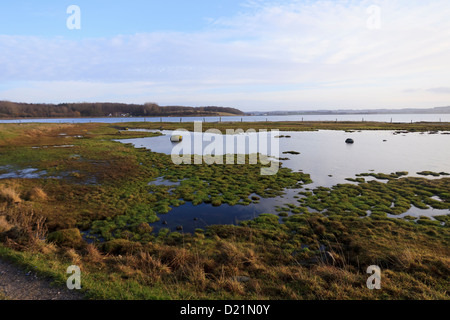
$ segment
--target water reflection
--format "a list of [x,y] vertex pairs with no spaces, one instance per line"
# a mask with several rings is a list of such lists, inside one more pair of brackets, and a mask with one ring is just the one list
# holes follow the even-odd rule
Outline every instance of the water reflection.
[[[298,171],[303,171],[311,175],[314,187],[319,186],[330,187],[339,183],[348,183],[345,178],[355,178],[355,174],[372,172],[379,173],[388,173],[400,171],[408,171],[410,176],[420,176],[415,173],[423,171],[450,172],[450,147],[450,136],[413,133],[398,135],[391,131],[366,131],[349,133],[341,131],[318,131],[316,132],[279,132],[292,137],[279,139],[280,153],[283,166]],[[154,152],[170,154],[174,145],[170,141],[171,131],[163,131],[163,136],[135,139],[119,140],[125,143],[131,143],[135,146],[148,148]],[[202,133],[186,133],[193,135],[192,141],[201,141]],[[344,142],[350,136],[356,143],[349,145]],[[239,147],[239,153],[248,153],[248,147]],[[284,152],[295,151],[301,153],[297,155],[283,153]],[[219,135],[222,139],[226,137]],[[205,146],[210,142],[205,142]]]
[[[283,158],[282,165],[297,171],[302,171],[310,174],[314,182],[304,187],[311,189],[319,186],[330,187],[340,183],[351,183],[345,178],[355,178],[358,173],[388,173],[402,171],[408,171],[410,176],[424,177],[416,174],[421,171],[450,172],[450,147],[450,136],[439,134],[404,133],[400,134],[390,131],[365,131],[352,133],[341,131],[318,131],[316,132],[280,132],[280,135],[291,136],[279,139],[280,153]],[[218,208],[206,203],[195,207],[189,203],[173,209],[169,214],[160,216],[161,221],[165,221],[167,226],[159,222],[153,225],[157,230],[165,226],[174,231],[179,226],[183,226],[184,232],[192,232],[197,228],[203,228],[209,225],[218,224],[234,224],[238,221],[251,219],[263,213],[271,213],[276,214],[276,206],[281,206],[286,203],[297,203],[295,196],[299,190],[287,190],[287,194],[283,197],[268,199],[261,199],[259,203],[246,206],[239,205],[235,206],[223,205]],[[146,138],[122,140],[123,143],[131,143],[137,147],[144,147],[160,153],[170,154],[174,145],[170,141],[171,131],[163,131],[163,136]],[[449,214],[450,210],[440,210],[432,209],[422,210],[414,207],[404,214],[392,218],[401,218],[408,215],[416,217]],[[192,135],[191,139],[202,140],[202,133],[184,133]],[[356,142],[350,145],[345,143],[346,138],[351,138]],[[248,148],[244,147],[239,148],[239,153],[248,153]],[[300,152],[298,154],[282,154],[290,151]],[[376,179],[372,177],[365,177],[366,181]],[[226,139],[221,135],[216,135],[221,139]],[[388,180],[379,180],[384,183]]]
[[9,166],[4,166],[0,167],[0,172],[5,171],[7,172],[5,173],[0,173],[0,180],[5,179],[35,179],[40,178],[46,175],[48,173],[45,171],[40,171],[37,169],[33,168],[29,168],[16,170]]
[[396,218],[413,217],[418,219],[422,216],[430,217],[433,220],[437,220],[432,217],[437,216],[441,216],[450,214],[450,211],[446,209],[434,209],[436,208],[421,209],[414,206],[410,206],[412,207],[406,212],[402,214],[398,215],[394,215],[388,214],[387,216],[391,218]]

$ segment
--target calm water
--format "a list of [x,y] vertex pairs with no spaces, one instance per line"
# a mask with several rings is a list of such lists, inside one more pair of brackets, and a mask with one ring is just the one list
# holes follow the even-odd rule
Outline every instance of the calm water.
[[[319,131],[315,132],[280,132],[280,135],[287,135],[292,138],[278,138],[280,157],[290,158],[282,161],[282,165],[297,171],[302,171],[310,174],[314,183],[305,187],[310,188],[321,186],[330,187],[339,183],[349,183],[345,178],[354,178],[356,174],[373,172],[378,173],[389,173],[399,171],[408,171],[411,176],[418,176],[417,172],[428,170],[438,172],[450,172],[450,135],[442,134],[417,133],[397,134],[391,131],[367,131],[348,133],[341,131]],[[190,203],[173,209],[169,214],[160,216],[161,220],[168,222],[166,226],[159,222],[154,225],[157,229],[165,227],[175,230],[177,226],[182,225],[185,232],[192,232],[196,229],[215,224],[233,224],[239,221],[251,219],[262,213],[276,213],[275,208],[289,202],[296,203],[296,199],[292,198],[301,190],[287,190],[287,195],[273,199],[261,199],[260,203],[247,206],[232,206],[224,205],[217,207],[207,204],[194,206]],[[165,135],[158,137],[120,140],[125,143],[131,143],[137,147],[144,147],[160,153],[170,154],[175,145],[170,142],[171,131],[163,131]],[[202,133],[183,133],[185,138],[182,144],[190,140],[185,135],[190,135],[191,142],[202,143],[205,148],[211,141],[203,142],[202,137],[225,139],[224,135],[214,135]],[[424,215],[428,216],[450,214],[450,210],[422,210],[415,208],[411,208],[410,212],[403,215],[419,216]],[[248,153],[248,145],[239,148],[239,153]],[[344,142],[349,137],[354,139],[355,143],[350,145]],[[297,151],[300,155],[282,154],[287,151]],[[185,153],[192,153],[186,144]]]
[[238,122],[242,121],[249,122],[280,121],[356,121],[360,121],[391,122],[391,121],[400,123],[417,122],[425,121],[426,122],[450,122],[450,114],[400,114],[396,115],[386,114],[377,114],[373,115],[301,115],[279,116],[253,116],[209,117],[184,117],[180,119],[179,117],[162,117],[147,118],[141,117],[115,118],[111,117],[99,118],[71,118],[49,119],[44,119],[0,120],[0,123],[88,123],[92,122],[105,123],[136,122],[185,122],[203,121],[210,122],[216,122],[220,121],[227,122]]
[[[280,132],[280,135],[288,135],[292,138],[283,138],[277,139],[279,144],[279,154],[281,158],[290,158],[282,161],[283,166],[310,174],[315,186],[330,186],[344,182],[346,178],[354,178],[356,174],[373,172],[378,173],[389,173],[399,171],[408,171],[411,176],[419,176],[415,173],[426,170],[438,172],[450,172],[450,135],[421,133],[395,134],[391,131],[367,131],[348,133],[341,131],[324,131],[311,132]],[[158,153],[171,154],[173,147],[184,148],[185,153],[193,155],[192,149],[194,145],[203,144],[203,150],[213,142],[203,140],[214,138],[226,140],[225,136],[205,133],[183,133],[184,139],[180,144],[174,144],[170,142],[171,131],[163,131],[164,136],[146,138],[119,140],[124,143],[131,143],[137,147],[144,147]],[[246,143],[235,148],[236,153],[249,153],[248,144],[249,135],[245,133]],[[345,140],[350,137],[355,140],[355,144],[346,144]],[[301,152],[299,155],[283,154],[289,151]],[[227,153],[223,150],[215,150],[217,155]],[[193,142],[190,149],[189,141]],[[190,134],[190,139],[186,137]]]

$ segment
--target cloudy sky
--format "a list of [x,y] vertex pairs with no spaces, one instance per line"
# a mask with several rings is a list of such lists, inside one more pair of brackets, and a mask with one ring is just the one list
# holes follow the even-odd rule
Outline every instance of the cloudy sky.
[[[97,0],[17,0],[0,3],[0,100],[58,103],[62,102],[105,101],[135,103],[156,102],[162,105],[188,105],[195,106],[214,105],[236,107],[245,111],[374,108],[432,107],[450,105],[450,2],[446,0],[344,0],[340,1],[288,0],[119,0],[115,1]],[[67,10],[71,4],[80,8],[80,21],[75,11]],[[81,29],[69,29],[67,25],[76,27],[79,20]]]

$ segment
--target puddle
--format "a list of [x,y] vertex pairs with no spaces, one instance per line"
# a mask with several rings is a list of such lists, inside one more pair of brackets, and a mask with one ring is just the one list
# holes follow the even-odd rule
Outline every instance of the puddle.
[[435,220],[437,220],[432,217],[437,216],[441,216],[450,214],[450,210],[448,209],[436,209],[429,207],[431,208],[425,209],[421,209],[414,206],[410,206],[412,207],[406,212],[402,214],[398,215],[386,214],[390,218],[403,218],[407,216],[415,217],[416,218],[420,218],[421,216],[425,216],[431,218],[429,219]]
[[179,186],[181,183],[181,181],[178,181],[176,182],[165,179],[163,178],[165,177],[160,177],[155,180],[151,182],[148,183],[148,185],[161,186]]
[[[150,224],[156,233],[162,228],[166,228],[172,231],[182,231],[188,233],[194,233],[197,228],[204,229],[212,225],[237,225],[239,222],[253,219],[259,216],[262,212],[255,205],[243,206],[241,205],[231,206],[227,204],[223,204],[219,207],[215,207],[211,204],[202,204],[195,206],[191,203],[187,203],[179,207],[175,207],[167,214],[158,215],[161,221]],[[182,230],[178,230],[180,226],[182,226]]]
[[30,148],[35,149],[46,149],[50,147],[51,148],[72,148],[76,146],[74,145],[56,145],[52,146],[35,146]]
[[[285,195],[272,198],[264,198],[256,194],[250,194],[249,199],[257,202],[246,205],[242,205],[238,204],[233,206],[227,204],[223,204],[219,207],[203,203],[199,205],[193,205],[192,202],[188,202],[178,207],[172,207],[172,210],[166,214],[159,214],[160,221],[150,224],[156,233],[162,228],[166,228],[171,231],[175,231],[189,233],[194,233],[197,228],[203,229],[212,225],[237,225],[241,222],[253,219],[264,213],[271,214],[278,216],[277,208],[284,207],[287,201],[296,202],[296,198],[299,189],[284,189]],[[176,229],[182,225],[182,231]],[[281,223],[284,217],[279,217]],[[309,208],[311,212],[316,210]]]
[[16,170],[11,169],[11,167],[7,166],[5,167],[1,167],[0,170],[9,171],[11,171],[6,173],[0,174],[0,179],[35,179],[40,178],[47,174],[47,172],[45,171],[39,171],[39,169],[31,168]]
[[56,146],[52,146],[55,148],[71,148],[76,146],[73,145],[60,145]]
[[438,196],[432,196],[431,199],[441,202],[446,202]]

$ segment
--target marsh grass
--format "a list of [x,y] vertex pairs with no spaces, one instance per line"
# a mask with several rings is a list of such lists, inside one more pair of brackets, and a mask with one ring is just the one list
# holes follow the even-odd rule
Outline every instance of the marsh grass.
[[12,229],[13,227],[13,225],[8,222],[6,218],[6,216],[0,215],[0,233],[6,232]]
[[0,202],[5,202],[11,205],[15,204],[19,204],[22,200],[20,196],[20,191],[18,191],[18,186],[15,184],[9,184],[4,185],[0,185]]
[[[389,214],[398,215],[407,212],[413,205],[418,208],[425,209],[431,207],[437,209],[450,209],[450,199],[447,191],[450,187],[450,179],[446,178],[435,180],[429,180],[417,178],[400,178],[403,174],[393,174],[389,175],[381,174],[372,174],[380,178],[389,180],[387,184],[376,181],[365,182],[364,179],[346,179],[352,181],[359,182],[359,185],[347,184],[339,184],[331,189],[319,187],[314,189],[312,193],[302,193],[306,196],[297,200],[301,206],[295,207],[287,205],[287,207],[293,214],[295,209],[299,210],[308,207],[328,215],[332,215],[337,214],[341,215],[366,216],[370,210],[372,215],[384,215]],[[437,196],[444,201],[437,201],[431,197]]]
[[0,208],[0,219],[3,231],[0,234],[0,239],[14,245],[14,246],[32,249],[40,247],[44,244],[48,230],[45,222],[46,218],[42,214],[37,212],[29,206],[22,205],[15,207],[4,207]]
[[30,200],[33,201],[44,201],[48,200],[48,197],[45,191],[40,187],[36,186],[37,187],[33,187],[28,193],[26,197]]
[[[24,256],[24,261],[35,264],[36,255],[40,256],[38,266],[45,271],[46,265],[53,261],[53,266],[76,262],[83,266],[84,286],[91,296],[121,299],[142,299],[154,297],[156,291],[160,297],[180,298],[191,297],[213,299],[241,298],[250,299],[350,299],[411,299],[418,298],[437,299],[448,298],[446,291],[449,261],[448,256],[448,228],[439,227],[440,232],[433,236],[427,235],[425,231],[431,228],[407,222],[399,223],[389,220],[337,218],[308,214],[289,217],[282,225],[275,216],[267,215],[239,226],[219,226],[208,228],[205,239],[183,234],[168,241],[163,238],[137,248],[129,248],[115,254],[103,252],[92,245],[80,251],[72,249],[47,253],[8,253]],[[383,271],[383,292],[367,290],[365,268],[372,264],[379,264]],[[319,244],[325,245],[335,258],[335,264],[323,259]],[[99,279],[104,279],[104,288],[97,287]],[[411,290],[410,279],[415,279],[415,288]],[[307,243],[309,250],[300,249]]]
[[[245,130],[252,129],[256,130],[265,129],[277,129],[281,131],[305,131],[328,130],[349,130],[353,131],[364,130],[388,130],[406,132],[419,132],[442,131],[450,131],[450,123],[411,123],[392,123],[370,122],[351,122],[319,121],[313,122],[287,121],[285,122],[231,122],[211,123],[209,122],[201,124],[204,132],[210,129],[220,129],[224,134],[227,129],[241,129]],[[141,129],[166,130],[175,130],[180,129],[180,123],[153,123],[137,122],[122,124],[130,128]],[[182,126],[185,130],[194,131],[194,123],[183,123]]]
[[[329,188],[317,188],[300,192],[301,197],[279,209],[289,215],[281,221],[278,215],[265,214],[236,226],[211,226],[192,235],[165,230],[155,233],[147,225],[158,220],[157,215],[185,202],[246,205],[265,197],[274,197],[283,193],[284,188],[299,188],[311,181],[309,175],[282,168],[275,177],[263,177],[259,175],[260,166],[174,166],[167,155],[158,154],[111,141],[120,137],[143,137],[149,133],[120,132],[114,125],[100,124],[70,125],[36,125],[0,125],[0,144],[3,148],[0,165],[14,163],[20,166],[37,168],[64,179],[10,179],[1,183],[5,189],[12,188],[16,197],[3,198],[0,210],[0,255],[37,271],[62,283],[67,280],[66,267],[76,262],[83,267],[83,287],[88,297],[100,299],[400,299],[448,299],[449,241],[449,216],[437,217],[438,222],[423,218],[416,221],[387,218],[387,213],[398,214],[406,211],[412,205],[419,207],[450,208],[449,179],[405,178],[403,172],[373,175],[388,182],[356,180],[359,184],[342,184]],[[272,123],[267,125],[286,129],[311,130],[322,128],[394,128],[401,130],[424,130],[438,126],[415,125],[353,124]],[[379,264],[383,271],[383,291],[370,291],[365,286],[367,265]],[[157,177],[180,182],[177,187],[147,185]],[[88,231],[96,241],[92,244],[84,243],[85,236],[79,231]],[[73,149],[30,147],[73,144]],[[155,126],[148,124],[126,125],[131,128]],[[240,124],[223,124],[223,128],[240,126]],[[156,124],[168,128],[179,124]]]

